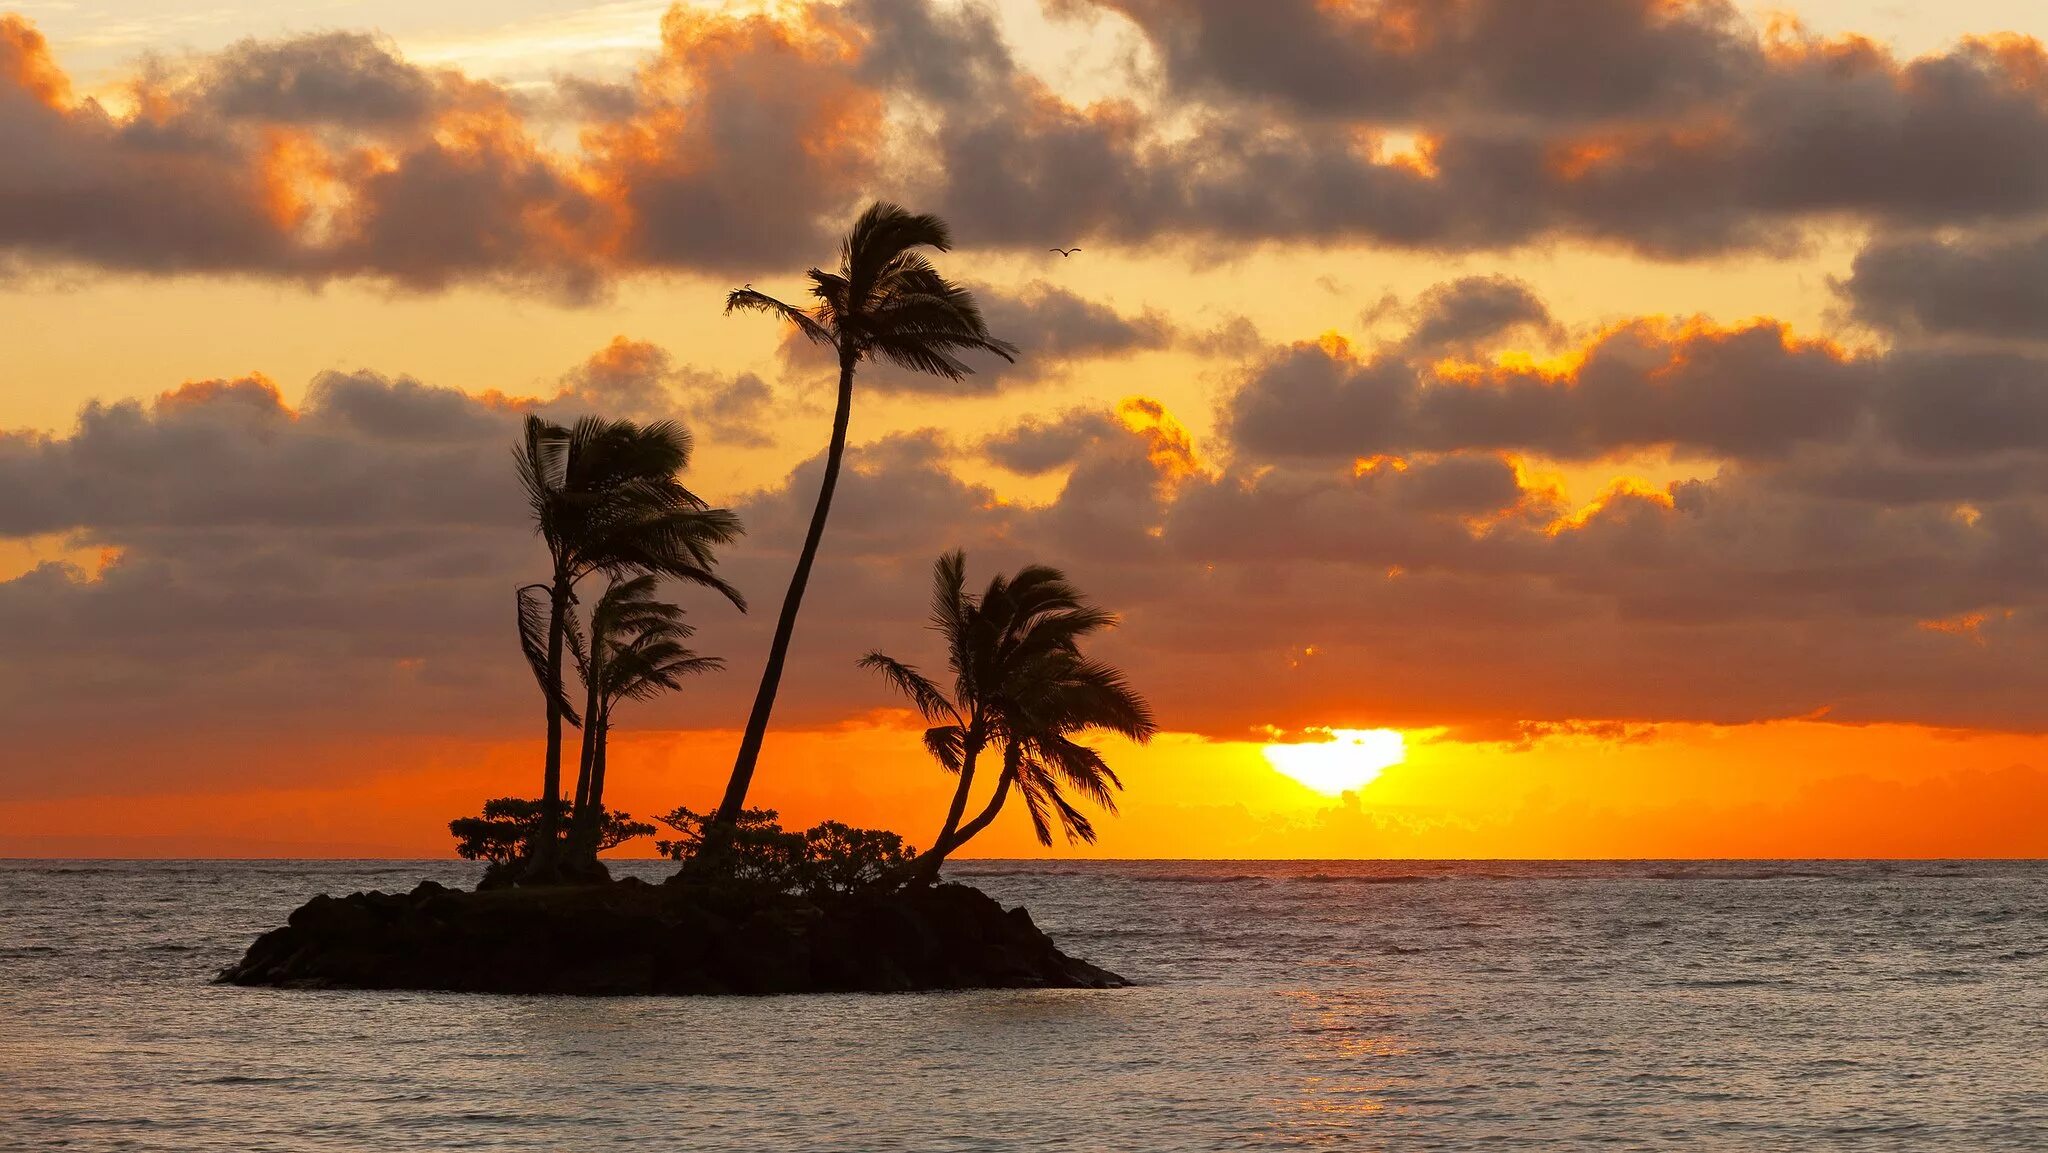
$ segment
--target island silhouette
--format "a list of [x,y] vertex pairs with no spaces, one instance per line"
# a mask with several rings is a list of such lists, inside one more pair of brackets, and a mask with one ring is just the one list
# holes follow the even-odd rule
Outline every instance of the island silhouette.
[[[584,417],[566,426],[529,414],[512,456],[551,571],[515,591],[517,640],[543,700],[545,735],[539,798],[499,797],[449,824],[461,857],[489,862],[474,892],[423,882],[409,893],[313,897],[219,977],[243,985],[573,994],[872,992],[991,987],[1115,987],[1123,978],[1062,953],[1021,908],[1007,910],[977,889],[941,882],[941,867],[1018,797],[1041,844],[1094,841],[1095,825],[1076,799],[1113,814],[1120,779],[1085,736],[1100,731],[1143,743],[1157,731],[1152,709],[1119,669],[1085,654],[1085,641],[1118,623],[1055,567],[1033,563],[970,592],[965,553],[954,549],[934,562],[930,625],[943,643],[948,685],[877,649],[862,659],[923,716],[925,749],[958,782],[929,848],[920,852],[895,832],[826,821],[803,831],[783,829],[776,812],[746,805],[841,469],[858,368],[874,360],[956,381],[972,372],[963,351],[1015,359],[1017,347],[990,335],[971,293],[940,275],[925,253],[951,250],[946,222],[878,201],[854,221],[835,271],[810,269],[812,305],[790,305],[747,286],[729,293],[725,309],[775,315],[838,355],[837,400],[822,481],[726,789],[708,812],[680,806],[656,819],[675,833],[655,846],[680,868],[662,884],[611,878],[599,854],[657,828],[603,804],[613,711],[724,669],[722,658],[696,653],[683,606],[660,599],[665,583],[708,590],[745,612],[745,598],[718,574],[718,553],[745,530],[732,511],[710,506],[681,482],[695,445],[681,424]],[[971,819],[966,812],[986,756],[999,766],[989,798]],[[573,789],[564,790],[565,727],[581,730]],[[584,611],[581,591],[601,580],[604,588]]]

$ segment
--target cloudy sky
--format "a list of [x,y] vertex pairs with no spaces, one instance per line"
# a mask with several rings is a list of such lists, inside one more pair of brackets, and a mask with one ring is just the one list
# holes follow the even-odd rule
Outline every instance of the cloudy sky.
[[[736,671],[620,717],[613,789],[638,812],[709,803],[721,783],[821,467],[832,369],[763,318],[721,316],[722,292],[742,282],[792,296],[862,203],[881,197],[947,216],[962,245],[944,261],[1025,356],[953,385],[878,370],[862,378],[851,456],[755,795],[802,823],[831,814],[928,838],[948,788],[885,689],[852,666],[869,647],[936,662],[921,616],[931,558],[959,545],[977,577],[1033,559],[1059,564],[1126,621],[1104,648],[1156,702],[1167,734],[1147,749],[1111,749],[1130,791],[1095,852],[1135,856],[2048,855],[2048,100],[2048,16],[2033,2],[1805,3],[1769,12],[1689,0],[1042,0],[806,3],[219,3],[187,16],[134,0],[0,6],[0,770],[0,853],[442,854],[448,816],[537,783],[539,703],[511,638],[511,589],[543,574],[507,455],[522,413],[680,416],[700,440],[689,484],[742,514],[750,533],[724,562],[757,614],[691,596],[703,643]],[[1033,852],[1023,820],[992,830],[985,852]]]

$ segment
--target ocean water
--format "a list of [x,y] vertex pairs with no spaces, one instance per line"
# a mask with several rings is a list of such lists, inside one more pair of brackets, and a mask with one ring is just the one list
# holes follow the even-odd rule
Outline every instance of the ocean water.
[[473,879],[460,862],[0,862],[0,1148],[216,1150],[1129,1150],[1562,1148],[2048,1150],[2048,865],[2036,863],[967,863],[948,871],[1032,912],[1066,949],[1141,982],[1136,989],[751,999],[595,999],[256,990],[214,986],[208,978],[309,894]]

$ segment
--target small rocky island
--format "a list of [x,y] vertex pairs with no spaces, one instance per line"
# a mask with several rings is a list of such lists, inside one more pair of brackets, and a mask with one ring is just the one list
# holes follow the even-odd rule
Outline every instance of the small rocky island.
[[264,934],[219,981],[252,986],[590,995],[780,994],[818,992],[889,992],[1005,988],[1113,988],[1129,984],[1115,974],[1062,953],[1021,907],[1007,910],[980,890],[954,884],[818,897],[778,896],[766,901],[683,883],[654,885],[631,878],[599,884],[462,891],[424,881],[409,893],[315,897],[290,914],[287,925]]

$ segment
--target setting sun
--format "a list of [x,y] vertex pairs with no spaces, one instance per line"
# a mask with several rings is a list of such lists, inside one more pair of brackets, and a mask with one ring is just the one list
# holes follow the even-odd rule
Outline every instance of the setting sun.
[[1383,769],[1401,763],[1407,754],[1403,734],[1393,729],[1325,729],[1329,739],[1311,742],[1266,745],[1263,755],[1276,770],[1315,791],[1333,796],[1362,788],[1376,779]]

